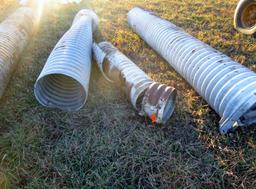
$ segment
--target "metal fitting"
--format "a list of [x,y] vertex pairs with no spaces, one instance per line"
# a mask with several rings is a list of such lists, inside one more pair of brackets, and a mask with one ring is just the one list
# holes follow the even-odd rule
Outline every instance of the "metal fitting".
[[234,25],[235,29],[242,33],[250,35],[254,34],[256,31],[256,0],[240,0],[240,1],[237,6],[234,16]]
[[102,42],[97,45],[95,42],[93,46],[93,51],[99,68],[104,76],[109,82],[122,83],[127,94],[134,108],[138,111],[141,116],[147,116],[151,118],[152,122],[165,124],[171,116],[174,110],[175,105],[176,91],[173,87],[169,87],[165,85],[155,82],[150,78],[134,63],[123,54],[109,42]]
[[233,130],[239,126],[247,126],[256,123],[256,74],[252,71],[211,47],[188,34],[185,31],[171,23],[156,16],[151,13],[140,8],[133,8],[128,15],[128,22],[135,32],[136,32],[174,68],[178,73],[182,75],[222,118],[220,122],[220,132],[223,134]]

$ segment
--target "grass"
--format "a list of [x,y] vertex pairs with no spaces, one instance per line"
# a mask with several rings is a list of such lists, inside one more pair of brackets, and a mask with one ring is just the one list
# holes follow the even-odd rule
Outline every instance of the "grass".
[[[256,40],[250,36],[243,35],[235,31],[232,26],[233,16],[237,1],[205,0],[108,0],[85,1],[78,5],[71,5],[46,9],[40,25],[23,54],[15,72],[3,97],[0,102],[0,188],[256,188],[256,133],[253,127],[225,136],[221,136],[218,130],[218,122],[220,118],[194,90],[130,29],[126,21],[126,14],[133,6],[141,6],[155,12],[160,16],[182,27],[189,33],[230,56],[256,72],[255,60]],[[109,40],[134,61],[155,80],[176,87],[179,91],[175,113],[166,126],[154,126],[149,124],[146,119],[138,116],[120,88],[106,82],[94,64],[91,78],[89,99],[85,107],[78,112],[70,113],[47,109],[39,105],[33,95],[33,85],[53,47],[69,27],[76,12],[82,8],[94,8],[101,20],[100,32],[96,34],[97,40]],[[1,20],[17,7],[13,0],[2,5],[0,15]]]

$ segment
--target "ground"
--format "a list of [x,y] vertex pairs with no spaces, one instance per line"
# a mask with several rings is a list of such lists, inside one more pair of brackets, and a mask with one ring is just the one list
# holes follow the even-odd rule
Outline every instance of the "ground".
[[[159,56],[131,30],[127,23],[126,14],[133,6],[140,6],[153,11],[160,16],[174,23],[183,28],[189,33],[243,64],[256,72],[255,60],[256,40],[251,36],[244,36],[233,29],[233,15],[238,0],[153,0],[88,0],[76,5],[69,5],[58,7],[48,7],[44,12],[40,23],[27,48],[22,55],[4,96],[0,101],[0,188],[256,188],[256,133],[253,127],[225,136],[220,135],[218,128],[219,117],[195,91]],[[56,43],[70,26],[73,18],[77,11],[83,8],[93,8],[100,17],[100,29],[95,35],[96,40],[108,40],[114,44],[155,80],[173,86],[178,89],[177,105],[174,115],[165,126],[151,125],[147,119],[138,116],[127,99],[122,89],[105,81],[94,62],[91,79],[89,96],[86,106],[78,112],[70,113],[45,108],[39,105],[33,94],[33,86],[51,51]],[[0,19],[2,20],[18,6],[14,0],[5,0],[0,6]]]

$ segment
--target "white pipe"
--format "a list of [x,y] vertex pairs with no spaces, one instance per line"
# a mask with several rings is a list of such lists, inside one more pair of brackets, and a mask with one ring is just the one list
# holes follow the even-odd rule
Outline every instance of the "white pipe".
[[[256,0],[240,0],[235,11],[234,18],[234,26],[236,30],[240,32],[245,34],[250,35],[254,34],[256,31],[256,24],[255,19],[256,9]],[[254,21],[255,23],[253,23]]]
[[171,23],[156,16],[151,13],[140,8],[133,8],[128,15],[128,21],[133,30],[139,34],[147,43],[163,57],[166,59],[169,64],[191,84],[194,88],[210,105],[222,118],[220,122],[220,132],[224,134],[232,130],[238,126],[248,126],[256,122],[256,74],[247,68],[202,42],[188,34],[185,31]]
[[161,124],[165,124],[169,119],[173,113],[175,107],[176,89],[166,86],[166,85],[155,82],[143,71],[134,63],[110,43],[108,42],[102,42],[97,45],[96,42],[93,46],[93,49],[96,60],[99,67],[104,76],[108,81],[118,83],[122,83],[127,94],[134,108],[138,111],[141,116],[146,116],[151,118],[152,122]]
[[32,9],[24,7],[18,9],[0,24],[0,96],[1,98],[8,83],[12,73],[22,52],[26,46],[28,42],[30,35],[32,34],[35,16],[34,15]]
[[34,91],[37,100],[44,106],[54,108],[58,108],[67,111],[76,111],[83,107],[87,99],[88,93],[91,69],[92,49],[92,42],[93,32],[96,28],[98,24],[98,17],[93,11],[84,9],[79,12],[76,16],[71,27],[64,35],[57,44],[50,55],[42,71],[35,84]]

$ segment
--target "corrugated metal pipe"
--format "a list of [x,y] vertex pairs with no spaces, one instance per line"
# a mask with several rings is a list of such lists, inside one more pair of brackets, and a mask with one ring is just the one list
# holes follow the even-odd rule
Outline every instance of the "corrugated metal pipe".
[[35,17],[32,9],[23,7],[18,9],[0,24],[0,96],[1,98],[8,83],[12,73],[22,52],[26,46],[28,42],[30,35],[32,34],[34,22]]
[[256,0],[240,0],[237,6],[234,16],[234,26],[239,32],[250,35],[255,33],[256,31]]
[[145,41],[163,57],[168,61],[170,65],[190,83],[194,88],[210,105],[222,118],[220,122],[220,132],[224,134],[239,126],[247,126],[256,123],[256,74],[252,71],[238,63],[204,43],[193,37],[180,28],[169,22],[158,17],[151,13],[140,8],[133,8],[128,15],[128,21],[133,30],[139,34]]
[[169,87],[163,84],[155,82],[144,72],[134,63],[123,54],[109,42],[102,42],[98,44],[94,43],[93,48],[94,54],[98,65],[101,71],[106,79],[111,82],[122,83],[127,94],[134,108],[138,111],[141,116],[147,116],[151,118],[152,122],[162,124],[166,123],[171,116],[174,110],[176,94],[176,90],[172,87]]
[[71,27],[64,35],[57,44],[50,55],[45,65],[34,86],[34,93],[38,101],[44,106],[52,108],[58,108],[67,111],[76,111],[83,107],[87,99],[91,69],[93,31],[97,28],[98,22],[98,17],[93,11],[84,9],[79,12],[75,17]]

